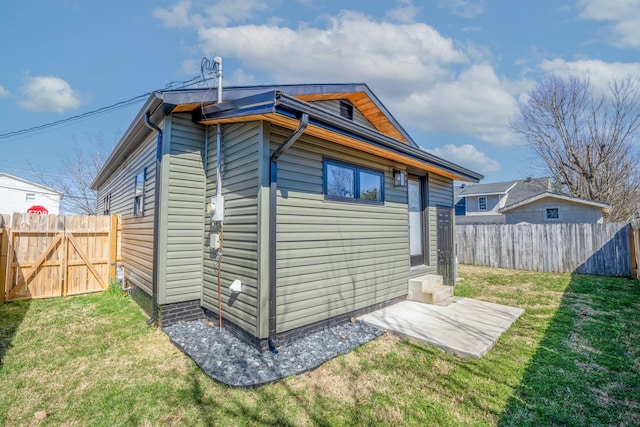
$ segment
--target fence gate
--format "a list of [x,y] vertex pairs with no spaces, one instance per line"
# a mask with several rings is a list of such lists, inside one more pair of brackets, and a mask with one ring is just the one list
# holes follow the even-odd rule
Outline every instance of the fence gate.
[[5,301],[72,295],[101,291],[108,287],[110,277],[114,275],[112,264],[116,262],[118,218],[116,215],[108,216],[74,216],[14,214],[9,228],[5,222],[4,232],[7,240],[6,259]]

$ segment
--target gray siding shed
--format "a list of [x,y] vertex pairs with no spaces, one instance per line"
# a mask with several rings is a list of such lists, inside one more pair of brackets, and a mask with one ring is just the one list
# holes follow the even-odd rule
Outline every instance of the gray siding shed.
[[[567,201],[544,198],[516,208],[514,208],[505,213],[506,221],[507,224],[517,224],[523,222],[534,224],[553,223],[595,223],[602,222],[602,207],[586,205],[582,203],[574,203]],[[545,208],[558,208],[560,219],[551,221],[545,220]]]

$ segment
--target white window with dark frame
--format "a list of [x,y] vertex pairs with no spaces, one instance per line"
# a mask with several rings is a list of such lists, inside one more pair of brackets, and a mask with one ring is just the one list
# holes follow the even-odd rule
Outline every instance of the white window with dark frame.
[[133,216],[144,216],[144,198],[146,175],[146,167],[142,172],[138,173],[135,177],[134,186],[134,197]]
[[26,201],[35,201],[35,193],[26,193],[25,200]]
[[380,204],[384,203],[384,173],[354,165],[330,160],[324,160],[324,191],[325,199],[330,200],[360,202],[365,203]]
[[482,196],[478,198],[478,205],[479,211],[486,211],[487,209],[487,198],[484,196]]
[[544,207],[543,212],[545,221],[560,221],[560,208],[556,206],[551,206],[553,207]]

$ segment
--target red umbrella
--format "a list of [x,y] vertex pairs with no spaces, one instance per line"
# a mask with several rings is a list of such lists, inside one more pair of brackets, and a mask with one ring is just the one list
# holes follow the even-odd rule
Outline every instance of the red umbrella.
[[27,213],[34,214],[48,214],[48,210],[43,206],[39,205],[35,205],[27,209]]

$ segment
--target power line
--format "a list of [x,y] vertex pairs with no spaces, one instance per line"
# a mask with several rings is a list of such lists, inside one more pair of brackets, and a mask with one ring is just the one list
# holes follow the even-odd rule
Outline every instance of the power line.
[[[0,134],[0,140],[22,135],[28,133],[49,128],[73,121],[78,120],[114,110],[121,107],[134,103],[150,95],[152,92],[145,93],[147,94],[140,95],[125,101],[121,101],[106,107],[102,107],[98,109],[52,122],[16,131]],[[5,142],[0,142],[0,144],[4,144],[9,141],[3,141]]]
[[[71,122],[106,113],[122,108],[140,101],[153,93],[153,91],[133,97],[126,100],[117,102],[111,105],[56,121],[16,131],[0,134],[0,144],[5,144],[13,141],[2,141],[2,140],[14,138],[25,134],[45,130],[54,127],[63,125]],[[183,81],[176,81],[168,83],[163,90],[174,90],[181,89],[205,82],[209,79],[199,76],[197,76],[191,79]]]

